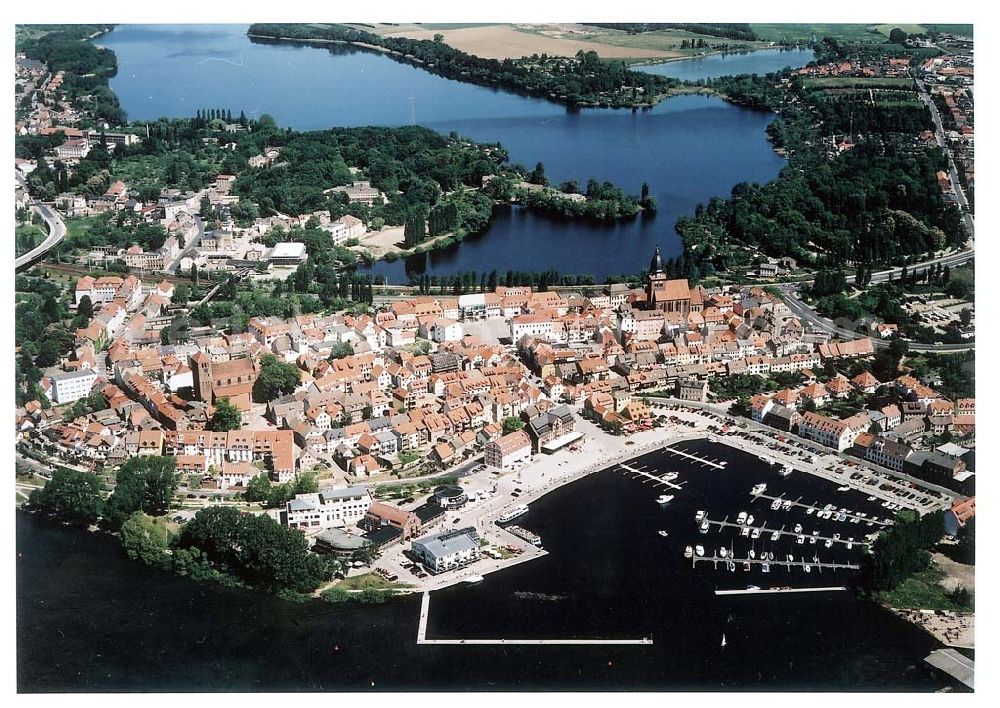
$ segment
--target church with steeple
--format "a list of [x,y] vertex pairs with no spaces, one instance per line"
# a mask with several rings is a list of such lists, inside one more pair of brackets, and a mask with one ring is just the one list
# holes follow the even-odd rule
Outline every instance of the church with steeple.
[[646,309],[659,311],[667,313],[677,313],[686,318],[692,310],[692,292],[687,279],[668,279],[665,272],[660,250],[657,246],[649,267],[646,291]]

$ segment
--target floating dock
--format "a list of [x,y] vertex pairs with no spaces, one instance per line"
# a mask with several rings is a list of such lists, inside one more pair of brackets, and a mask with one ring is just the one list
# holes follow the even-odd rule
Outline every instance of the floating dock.
[[766,560],[760,559],[721,557],[715,555],[699,557],[695,556],[691,558],[693,567],[700,562],[710,562],[716,565],[731,562],[739,566],[749,562],[750,566],[768,564],[772,567],[784,567],[788,570],[794,567],[803,567],[808,566],[819,569],[844,569],[857,570],[861,567],[857,564],[824,562],[797,560],[789,561],[785,559]]
[[515,639],[426,639],[426,633],[429,611],[429,592],[424,591],[422,595],[417,637],[417,645],[440,645],[653,645],[653,640],[647,637],[638,639]]
[[656,475],[639,468],[635,468],[620,462],[619,466],[628,473],[635,475],[635,477],[641,477],[646,478],[642,481],[652,481],[656,485],[661,485],[674,490],[680,490],[684,484],[677,485]]
[[[801,507],[805,510],[812,509],[815,511],[824,511],[823,507],[816,506],[813,504],[806,504],[801,502],[801,497],[797,500],[786,500],[783,496],[771,496],[764,493],[750,494],[755,499],[765,499],[772,502],[779,501],[783,503],[790,502],[793,507]],[[887,526],[886,522],[869,517],[865,517],[852,513],[847,513],[847,519],[858,519],[858,523],[872,523],[878,526]]]
[[838,539],[830,537],[820,536],[813,536],[804,532],[800,533],[784,530],[784,525],[781,529],[773,528],[769,528],[765,525],[758,527],[726,521],[727,520],[719,521],[713,520],[706,517],[701,523],[708,522],[710,526],[714,525],[718,526],[720,531],[724,528],[733,528],[738,529],[747,528],[754,529],[759,528],[761,532],[757,539],[752,539],[748,536],[747,538],[752,541],[761,540],[769,540],[771,535],[776,532],[783,536],[790,536],[795,537],[802,536],[807,540],[814,537],[818,542],[824,542],[828,540],[833,543],[844,544],[850,543],[856,546],[867,546],[870,544],[866,541],[851,541],[848,539]]
[[726,467],[727,463],[726,461],[717,461],[710,459],[701,457],[675,448],[667,447],[662,449],[662,451],[669,454],[677,455],[715,469],[722,469]]
[[793,588],[789,587],[779,588],[755,588],[727,590],[715,590],[715,595],[736,595],[759,594],[796,593],[826,592],[829,591],[845,591],[847,588],[843,586],[830,586],[828,587],[813,587]]

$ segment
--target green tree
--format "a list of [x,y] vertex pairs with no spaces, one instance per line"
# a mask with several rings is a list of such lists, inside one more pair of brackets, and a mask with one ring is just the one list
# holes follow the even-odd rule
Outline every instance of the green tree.
[[175,472],[176,459],[171,456],[141,456],[129,459],[118,472],[114,491],[105,505],[104,520],[107,526],[113,529],[119,529],[127,518],[139,510],[154,517],[166,513],[178,485],[179,480]]
[[224,432],[234,430],[239,430],[242,426],[242,416],[239,410],[230,402],[228,398],[223,398],[216,402],[214,411],[209,422],[209,429],[216,432]]
[[294,364],[282,362],[272,355],[265,355],[261,360],[261,372],[253,387],[253,397],[256,402],[263,403],[279,398],[294,391],[300,382],[299,370]]
[[509,416],[504,419],[502,423],[503,433],[508,434],[522,429],[526,423],[517,416]]
[[123,549],[128,557],[132,560],[137,560],[149,566],[164,568],[170,565],[170,557],[166,552],[169,547],[169,535],[165,526],[156,524],[152,517],[137,511],[125,520],[121,528],[121,540]]
[[96,523],[104,508],[104,501],[102,497],[103,485],[95,474],[72,470],[67,468],[57,468],[43,488],[32,491],[28,501],[29,508],[41,514],[73,525],[86,526]]
[[907,33],[900,28],[893,28],[889,34],[889,38],[890,42],[897,43],[902,43],[906,41],[907,37]]
[[77,309],[77,316],[80,321],[84,322],[88,322],[92,319],[94,311],[93,305],[90,297],[84,294],[79,303]]
[[265,472],[254,477],[248,484],[244,495],[247,501],[258,502],[269,500],[272,485],[268,476]]

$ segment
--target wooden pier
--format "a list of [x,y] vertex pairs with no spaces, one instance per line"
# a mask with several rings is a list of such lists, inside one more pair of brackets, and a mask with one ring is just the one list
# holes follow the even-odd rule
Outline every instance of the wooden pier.
[[767,588],[754,588],[727,590],[715,590],[715,595],[736,595],[759,594],[796,593],[805,593],[835,591],[844,591],[848,589],[844,586],[829,586],[827,587],[811,587],[793,588],[789,587]]
[[722,469],[726,467],[727,463],[726,461],[717,461],[702,457],[671,447],[665,447],[662,451],[669,454],[677,455],[715,469]]
[[838,563],[798,560],[789,561],[785,559],[764,560],[760,559],[721,557],[714,555],[700,557],[692,556],[692,567],[701,562],[711,562],[717,567],[719,563],[725,564],[731,562],[739,566],[749,563],[751,566],[767,564],[772,567],[784,567],[787,571],[794,567],[808,567],[821,569],[844,569],[857,570],[861,568],[858,564]]
[[[807,540],[814,537],[818,542],[824,542],[828,540],[833,543],[846,544],[851,543],[852,545],[865,546],[870,544],[866,541],[851,541],[847,539],[838,539],[830,537],[820,536],[813,536],[804,532],[799,533],[785,530],[783,525],[781,529],[770,529],[765,525],[759,527],[731,522],[725,520],[719,521],[710,519],[706,517],[701,523],[708,522],[710,526],[714,525],[718,526],[720,533],[723,528],[733,528],[737,529],[750,528],[752,533],[754,529],[760,529],[761,532],[757,539],[753,539],[749,536],[745,537],[753,541],[764,539],[769,540],[771,535],[776,532],[783,536],[791,536],[795,537],[802,536]],[[796,545],[807,545],[805,543]]]
[[496,639],[426,639],[426,633],[429,611],[429,592],[424,591],[422,595],[417,637],[417,644],[425,645],[653,645],[653,640],[647,637],[636,639],[513,639],[500,638]]
[[[783,495],[775,497],[762,493],[755,494],[751,493],[751,496],[755,499],[765,499],[771,502],[778,501],[783,503],[790,502],[792,507],[801,507],[805,510],[812,509],[815,511],[824,511],[823,507],[815,506],[815,504],[807,504],[801,502],[801,497],[796,500],[785,499]],[[875,525],[884,527],[888,525],[886,522],[869,517],[864,516],[860,516],[854,513],[841,512],[831,509],[830,512],[846,513],[848,520],[857,518],[859,523],[867,523],[871,522]]]
[[661,485],[674,490],[680,490],[684,484],[675,484],[640,468],[635,468],[620,462],[619,466],[628,473],[633,474],[634,478],[641,477],[646,478],[642,481],[652,481],[655,485]]

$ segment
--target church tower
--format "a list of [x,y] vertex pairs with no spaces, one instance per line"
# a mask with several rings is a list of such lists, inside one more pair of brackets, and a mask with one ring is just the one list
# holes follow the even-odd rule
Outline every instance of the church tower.
[[656,309],[656,294],[657,290],[662,288],[667,279],[665,274],[660,250],[658,245],[649,266],[648,274],[647,295],[647,309]]

